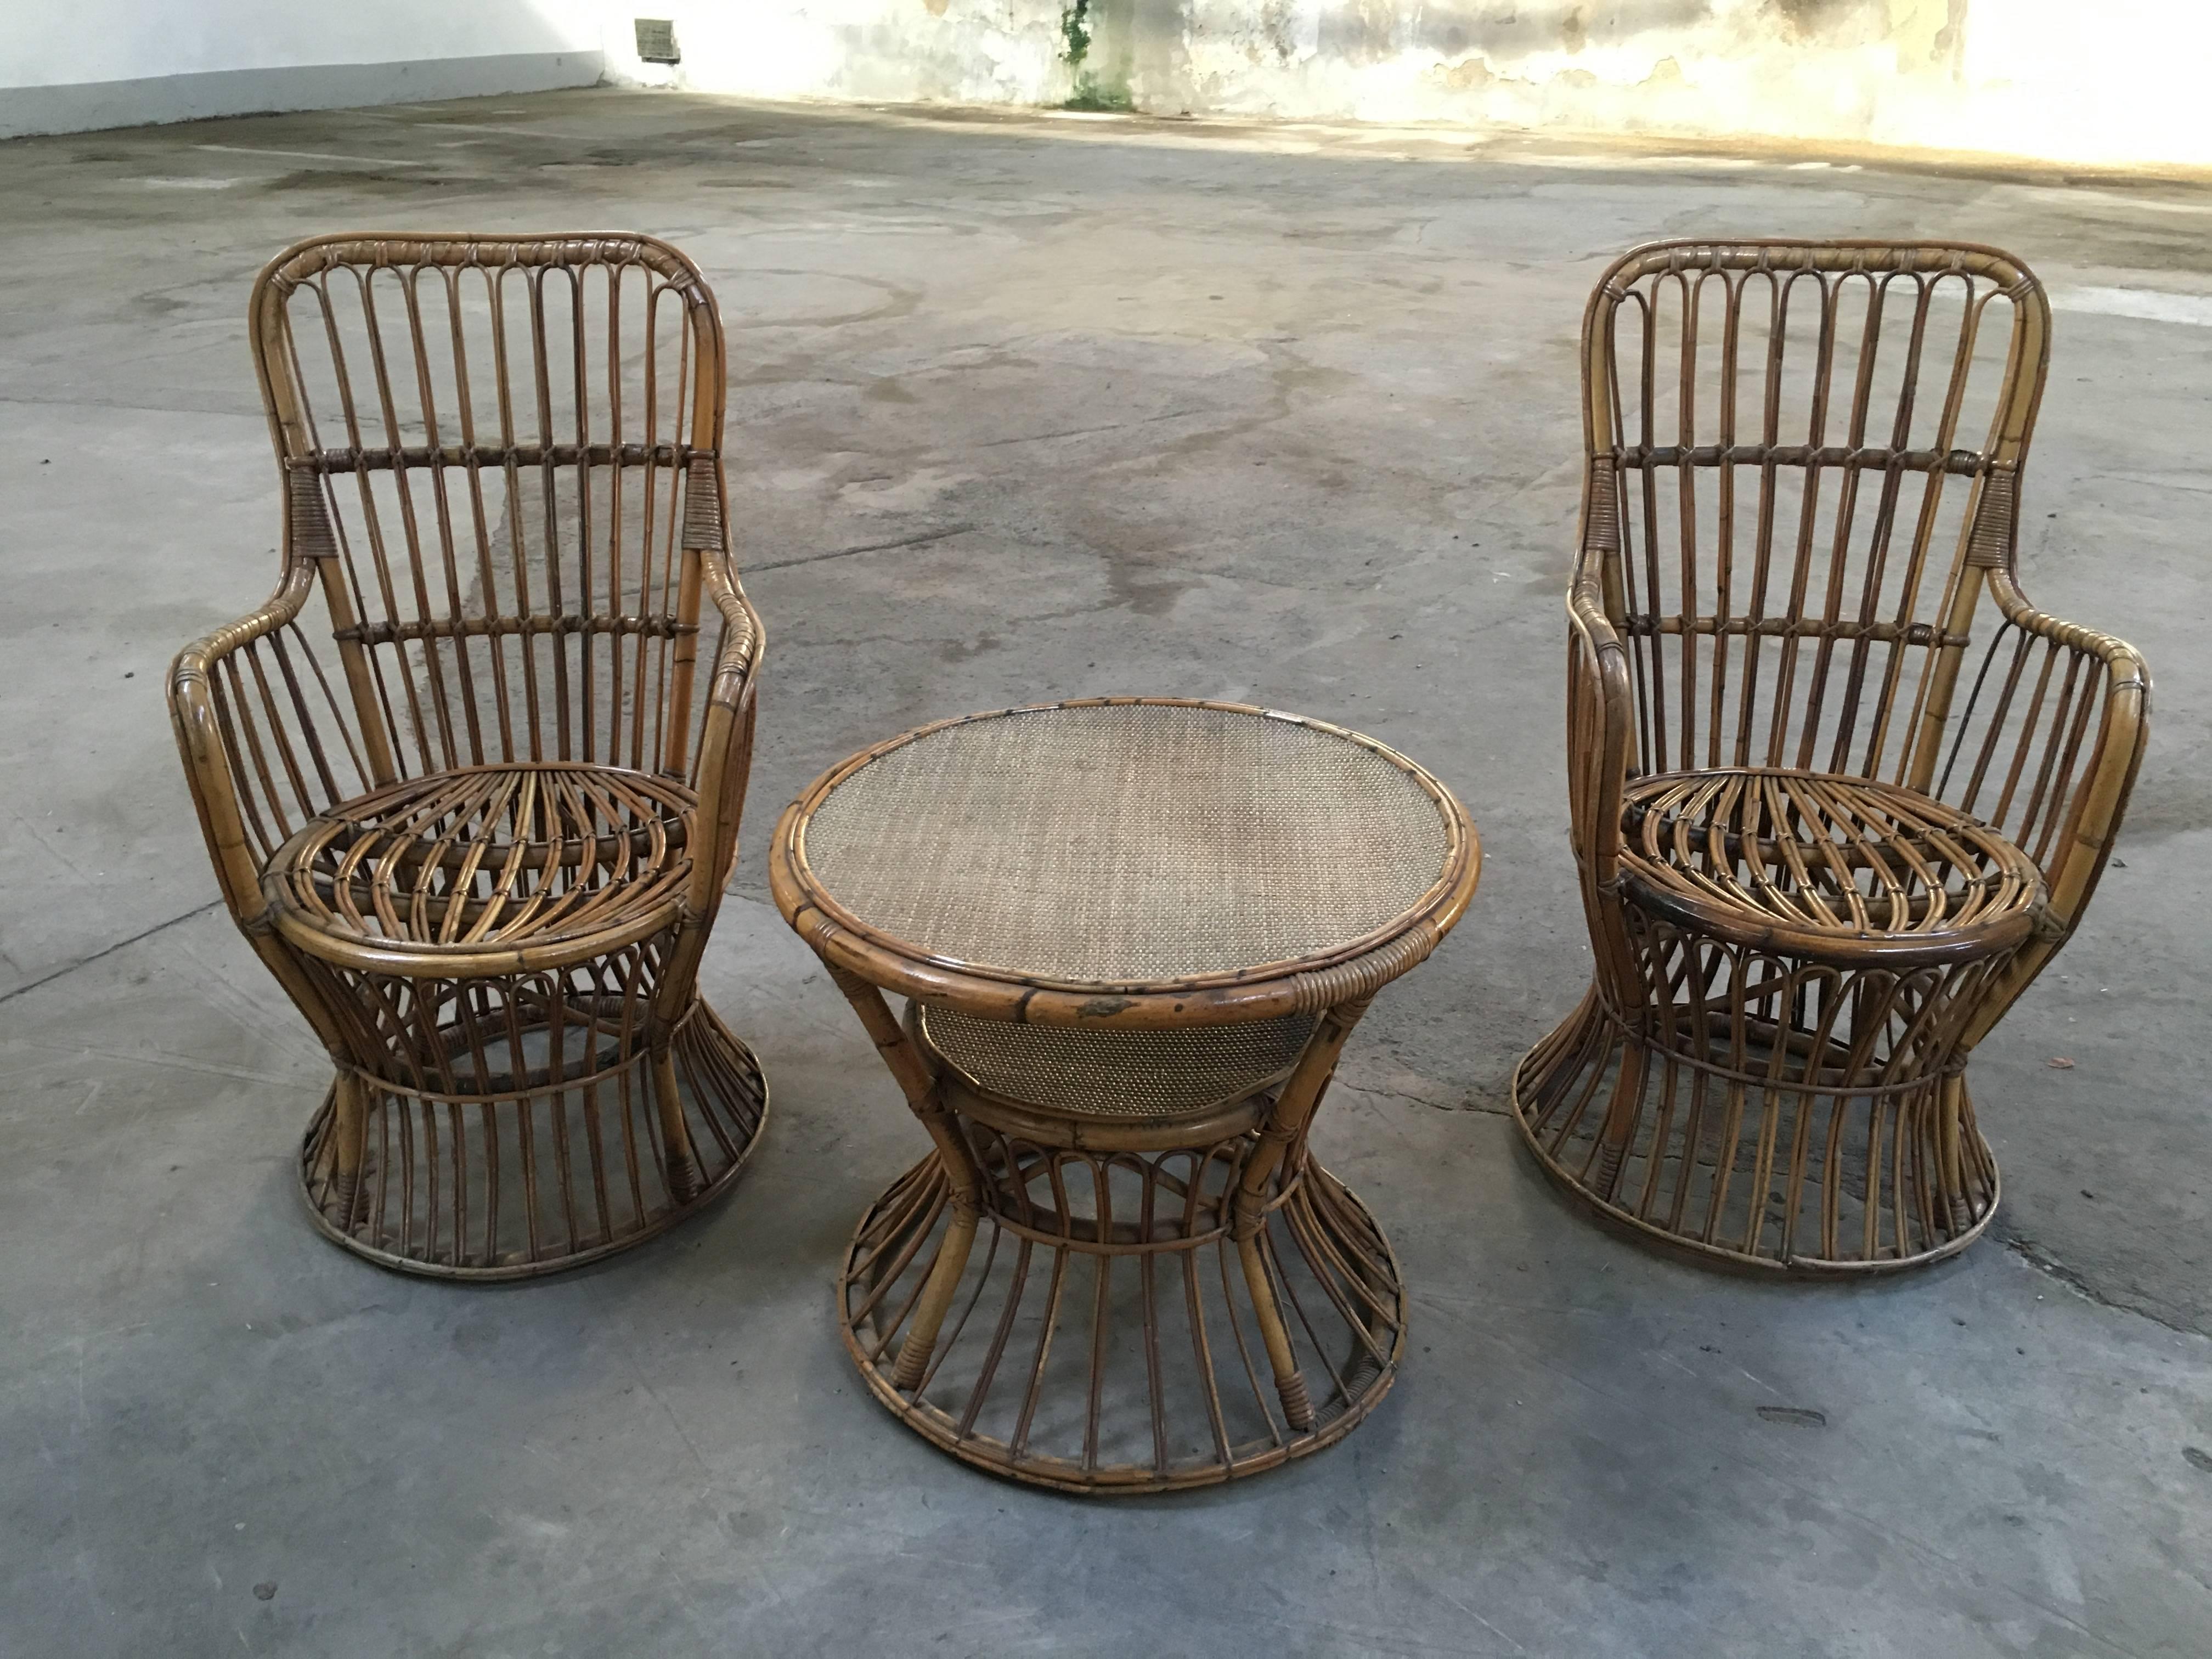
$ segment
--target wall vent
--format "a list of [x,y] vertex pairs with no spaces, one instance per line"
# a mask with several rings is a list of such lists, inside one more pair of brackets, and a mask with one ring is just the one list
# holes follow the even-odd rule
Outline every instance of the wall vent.
[[672,20],[634,19],[636,55],[643,62],[670,64],[679,64],[680,58]]

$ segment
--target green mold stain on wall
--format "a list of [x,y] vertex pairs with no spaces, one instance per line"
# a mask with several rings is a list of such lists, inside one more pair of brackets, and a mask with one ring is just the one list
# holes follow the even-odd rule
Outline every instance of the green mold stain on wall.
[[1127,112],[1134,108],[1127,82],[1117,83],[1102,78],[1086,62],[1093,42],[1091,0],[1070,0],[1061,13],[1061,31],[1066,47],[1061,55],[1069,66],[1073,82],[1072,94],[1062,106],[1071,110]]

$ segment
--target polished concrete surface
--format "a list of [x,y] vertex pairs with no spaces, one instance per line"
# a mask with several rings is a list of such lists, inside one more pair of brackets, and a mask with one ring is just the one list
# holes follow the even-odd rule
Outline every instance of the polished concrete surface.
[[[2212,1127],[2207,1110],[2212,565],[2204,554],[2212,360],[2212,193],[2189,185],[1403,132],[767,108],[671,95],[590,92],[21,141],[0,146],[0,1650],[10,1655],[915,1653],[2202,1656],[2212,1647]],[[1563,830],[1560,599],[1578,478],[1572,342],[1590,281],[1611,252],[1658,234],[1943,234],[2016,249],[2057,295],[2057,357],[2029,476],[2023,580],[2045,607],[2132,639],[2158,676],[2154,738],[2119,856],[2079,938],[1977,1058],[1978,1097],[2006,1182],[1996,1227],[1955,1264],[1863,1289],[1752,1284],[1658,1261],[1591,1229],[1534,1175],[1502,1110],[1510,1062],[1572,1003],[1587,963]],[[219,910],[159,697],[172,652],[261,599],[275,569],[276,483],[243,338],[246,286],[280,245],[329,228],[641,228],[676,239],[708,270],[731,328],[732,472],[747,584],[771,629],[747,846],[702,982],[769,1067],[775,1103],[764,1150],[728,1202],[653,1244],[565,1278],[495,1291],[396,1278],[318,1239],[293,1190],[295,1140],[328,1076],[316,1046]],[[930,1450],[867,1400],[838,1346],[828,1291],[850,1225],[923,1142],[838,995],[764,901],[763,834],[783,801],[843,753],[933,715],[1116,690],[1235,697],[1367,730],[1429,764],[1471,805],[1490,860],[1467,924],[1357,1032],[1316,1144],[1391,1231],[1418,1304],[1409,1360],[1393,1397],[1338,1449],[1249,1483],[1170,1499],[1085,1504],[994,1482]]]

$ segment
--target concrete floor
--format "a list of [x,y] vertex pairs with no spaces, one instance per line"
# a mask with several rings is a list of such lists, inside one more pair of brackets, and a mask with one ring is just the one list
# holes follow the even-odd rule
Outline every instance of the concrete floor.
[[[926,1653],[2201,1656],[2212,1649],[2212,1136],[2206,1109],[2211,570],[2202,549],[2212,339],[2212,195],[2205,188],[1375,132],[796,110],[605,91],[22,141],[0,146],[0,1650],[10,1655]],[[2160,678],[2156,733],[2121,854],[2080,938],[1977,1060],[1984,1121],[2006,1174],[1998,1231],[1956,1264],[1867,1290],[1751,1285],[1659,1261],[1592,1231],[1532,1174],[1502,1113],[1510,1062],[1571,1004],[1586,962],[1562,827],[1559,599],[1577,478],[1572,341],[1589,281],[1613,250],[1687,232],[1949,234],[2014,247],[2059,291],[2057,362],[2030,474],[2025,580],[2044,605],[2135,640]],[[776,1113],[753,1172],[717,1212],[611,1263],[519,1290],[459,1289],[388,1276],[317,1239],[292,1190],[295,1139],[327,1075],[315,1045],[219,912],[159,702],[170,653],[267,592],[276,494],[241,325],[250,276],[284,241],[325,228],[442,227],[650,229],[687,246],[714,277],[732,333],[732,438],[749,587],[771,628],[749,842],[704,983],[770,1070]],[[763,830],[805,781],[850,749],[937,714],[1120,690],[1249,698],[1366,729],[1432,766],[1472,805],[1491,859],[1468,924],[1360,1028],[1317,1141],[1392,1232],[1419,1304],[1410,1362],[1392,1400],[1334,1451],[1235,1489],[1109,1506],[1035,1494],[965,1470],[895,1426],[849,1375],[829,1316],[832,1260],[861,1207],[922,1143],[846,1009],[763,901]]]

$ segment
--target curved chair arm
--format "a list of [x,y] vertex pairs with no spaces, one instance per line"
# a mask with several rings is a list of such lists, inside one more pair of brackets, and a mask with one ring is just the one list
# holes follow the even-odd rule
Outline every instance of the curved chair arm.
[[686,907],[694,915],[711,915],[735,860],[736,838],[750,768],[757,672],[765,639],[762,621],[744,595],[725,550],[710,546],[701,550],[702,586],[720,616],[724,634],[710,678],[697,773],[697,844],[705,853],[695,864]]
[[1600,893],[1610,892],[1616,878],[1621,841],[1620,819],[1636,716],[1628,654],[1613,617],[1613,562],[1620,534],[1613,473],[1609,459],[1591,456],[1582,519],[1577,560],[1566,606],[1569,624],[1568,756],[1571,837],[1585,885],[1585,900],[1594,907]]
[[1637,971],[1633,951],[1626,935],[1618,889],[1622,806],[1628,769],[1633,712],[1628,657],[1602,599],[1603,561],[1587,551],[1569,598],[1568,757],[1571,839],[1600,985],[1619,988],[1632,982]]
[[[2075,925],[2107,862],[2148,739],[2149,672],[2140,653],[2117,638],[2056,618],[2032,606],[2008,569],[1990,570],[1990,590],[2009,626],[2075,665],[2064,680],[2102,681],[2103,693],[2094,737],[2085,760],[2081,754],[2094,684],[2084,684],[2070,735],[2059,715],[2043,715],[2051,728],[2042,738],[2043,759],[2053,798],[2041,804],[2035,820],[2046,827],[2031,851],[2045,871],[2051,916],[2062,930],[2051,941],[2053,946]],[[2037,733],[2033,727],[2021,737],[2020,751],[2026,754]]]
[[[2149,676],[2141,656],[2123,641],[2054,618],[2030,605],[2008,569],[1991,568],[1989,584],[2007,624],[1991,645],[1976,701],[2005,653],[2005,633],[2016,641],[1962,795],[1969,811],[1985,784],[1999,789],[1996,809],[1986,815],[2033,857],[2043,871],[2048,892],[2042,921],[1978,1006],[1960,1041],[1969,1049],[1990,1031],[2070,936],[2106,868],[2148,740]],[[1968,726],[1962,726],[1948,772],[1963,759]],[[2044,661],[2033,677],[2026,672],[2039,645]]]
[[1570,653],[1568,692],[1570,799],[1575,849],[1598,885],[1609,888],[1616,874],[1620,844],[1620,817],[1628,768],[1632,702],[1626,651],[1600,600],[1579,582],[1569,596]]
[[216,695],[216,676],[228,659],[296,620],[314,584],[312,565],[302,560],[290,564],[278,588],[261,608],[183,648],[171,665],[167,690],[172,722],[196,808],[225,901],[240,926],[252,926],[267,909],[260,883],[261,862],[249,840],[244,801],[232,765],[232,743]]

